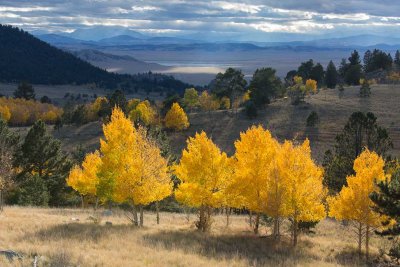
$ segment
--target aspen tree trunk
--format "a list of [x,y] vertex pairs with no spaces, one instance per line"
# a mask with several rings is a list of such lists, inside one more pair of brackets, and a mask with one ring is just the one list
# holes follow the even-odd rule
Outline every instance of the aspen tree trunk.
[[0,190],[0,212],[4,211],[3,210],[3,190]]
[[155,203],[156,207],[156,219],[158,225],[160,223],[159,208],[159,202],[158,201]]
[[84,209],[84,197],[85,196],[81,195],[81,208]]
[[252,211],[249,211],[249,224],[251,228],[253,228],[252,219]]
[[280,227],[279,222],[279,217],[275,217],[274,220],[274,224],[273,235],[275,240],[279,240],[280,238],[280,232],[279,225]]
[[367,226],[366,229],[366,238],[365,242],[366,254],[366,258],[368,261],[369,257],[369,226]]
[[227,207],[226,210],[226,227],[229,227],[230,223],[230,220],[231,208]]
[[254,233],[257,234],[258,234],[259,230],[259,226],[260,214],[258,213],[256,213],[256,216],[254,224]]
[[362,225],[363,224],[359,223],[358,232],[358,250],[359,258],[361,258],[362,246]]
[[297,246],[298,236],[298,224],[297,219],[294,219],[293,224],[293,246]]
[[140,205],[140,227],[143,227],[143,207],[144,206]]
[[138,220],[137,209],[136,205],[133,204],[132,208],[133,218],[133,222],[135,226],[139,226]]
[[199,230],[204,232],[205,230],[205,207],[203,206],[201,206],[199,210],[199,221],[197,227]]
[[96,197],[95,206],[94,208],[95,212],[96,212],[98,208],[99,199],[100,198]]

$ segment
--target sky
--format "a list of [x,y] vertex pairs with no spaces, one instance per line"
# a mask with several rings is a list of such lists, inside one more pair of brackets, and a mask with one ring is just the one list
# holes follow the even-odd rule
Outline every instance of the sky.
[[372,34],[388,36],[400,36],[400,1],[396,0],[289,0],[217,1],[197,0],[193,1],[185,0],[143,0],[139,1],[121,0],[40,0],[35,1],[17,0],[0,0],[0,23],[14,25],[29,31],[39,33],[62,33],[66,34],[89,28],[119,27],[151,35],[193,37],[201,35],[205,38],[221,38],[256,41],[278,40],[287,38],[308,39],[319,37],[337,37],[364,34]]

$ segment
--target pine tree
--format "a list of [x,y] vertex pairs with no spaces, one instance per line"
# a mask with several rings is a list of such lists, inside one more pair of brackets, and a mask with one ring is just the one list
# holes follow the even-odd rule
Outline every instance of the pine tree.
[[199,96],[197,90],[194,88],[190,88],[185,90],[183,101],[184,101],[185,106],[191,110],[199,105]]
[[335,88],[337,83],[338,73],[334,64],[331,60],[327,66],[326,72],[325,81],[327,87],[333,89]]
[[[387,216],[391,218],[395,221],[389,228],[377,233],[384,236],[396,237],[400,235],[400,167],[399,163],[397,163],[393,172],[390,180],[381,181],[376,184],[379,189],[372,193],[370,197],[375,205],[375,209],[379,214]],[[391,250],[391,254],[395,257],[400,258],[399,250],[398,245],[400,244],[396,244]],[[388,220],[388,221],[383,222],[384,227],[392,222]]]
[[32,85],[26,82],[23,82],[19,84],[17,89],[14,93],[14,97],[17,98],[22,98],[28,100],[34,100],[35,98],[35,94],[34,89]]
[[394,64],[398,67],[396,68],[400,68],[400,52],[398,49],[395,54]]
[[393,145],[386,129],[377,124],[377,117],[372,113],[355,112],[351,115],[342,132],[336,136],[336,143],[334,147],[334,151],[329,150],[325,152],[323,165],[325,170],[324,184],[330,189],[331,193],[338,193],[345,184],[346,186],[346,177],[350,175],[354,174],[353,165],[354,161],[361,153],[366,146],[369,150],[377,152],[380,156],[385,156],[386,153]]
[[360,90],[360,97],[369,97],[371,93],[370,85],[369,84],[368,80],[364,79],[364,80],[361,85]]
[[3,207],[4,200],[4,196],[6,192],[11,186],[13,182],[12,180],[14,173],[13,167],[12,165],[13,155],[18,146],[19,136],[9,129],[6,122],[0,118],[0,212],[2,211]]
[[59,140],[55,139],[47,132],[45,124],[41,121],[37,121],[29,131],[15,157],[14,164],[19,170],[18,177],[23,180],[26,175],[38,175],[39,179],[43,180],[49,193],[49,205],[61,205],[65,199],[66,188],[65,179],[71,166],[71,163],[65,153],[61,149],[61,144]]

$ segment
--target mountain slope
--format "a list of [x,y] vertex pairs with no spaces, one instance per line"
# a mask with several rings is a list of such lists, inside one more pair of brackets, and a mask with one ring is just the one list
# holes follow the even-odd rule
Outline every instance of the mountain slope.
[[[72,54],[54,47],[45,42],[38,39],[28,33],[13,27],[0,25],[0,82],[15,82],[26,81],[36,84],[84,84],[93,83],[100,87],[112,89],[121,88],[128,90],[173,91],[181,92],[190,85],[174,79],[173,77],[159,74],[150,74],[122,75],[108,72],[100,68],[96,67]],[[148,71],[144,68],[143,72]]]

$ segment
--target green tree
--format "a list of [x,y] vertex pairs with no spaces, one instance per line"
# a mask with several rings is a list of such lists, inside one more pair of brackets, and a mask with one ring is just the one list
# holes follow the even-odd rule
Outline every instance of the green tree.
[[30,175],[38,175],[39,178],[43,180],[47,188],[49,195],[49,205],[61,205],[65,199],[66,188],[65,179],[70,169],[71,164],[68,158],[61,149],[61,145],[60,141],[53,138],[46,130],[45,124],[39,120],[32,126],[20,148],[15,155],[14,165],[20,170],[16,178],[24,184],[26,177]]
[[32,85],[26,82],[23,82],[19,84],[15,92],[13,93],[15,98],[23,98],[27,100],[35,99],[35,94],[34,89]]
[[[392,237],[396,237],[400,235],[400,166],[396,166],[396,169],[392,175],[390,180],[382,181],[377,184],[379,190],[372,193],[370,197],[375,204],[376,210],[379,214],[385,215],[393,219],[394,219],[395,223],[387,229],[383,231],[379,232],[380,235]],[[399,244],[395,244],[390,253],[400,259],[399,248]],[[384,223],[385,224],[389,224],[389,221]]]
[[310,77],[306,79],[311,79],[317,81],[318,86],[320,86],[324,83],[325,79],[325,74],[323,66],[319,63],[317,63],[312,69],[310,75]]
[[12,164],[13,156],[18,145],[19,136],[9,129],[6,122],[0,118],[0,213],[2,210],[4,197],[8,190],[12,184],[12,179],[14,174],[13,172],[13,168]]
[[282,84],[280,78],[276,76],[276,70],[271,68],[262,68],[256,70],[254,74],[249,86],[250,94],[250,99],[259,107],[263,106],[270,103],[271,98],[276,97],[282,87]]
[[246,92],[246,87],[247,83],[241,70],[234,69],[229,67],[224,73],[218,73],[215,79],[211,82],[210,86],[212,89],[212,93],[216,94],[220,99],[224,96],[229,97],[230,101],[230,108],[233,108],[233,104],[237,98]]
[[370,112],[366,113],[356,112],[351,115],[342,132],[336,136],[336,143],[334,147],[334,153],[330,150],[326,151],[323,164],[325,171],[324,183],[329,188],[331,192],[339,192],[344,185],[346,185],[346,177],[350,175],[354,175],[353,164],[354,160],[360,155],[364,148],[368,148],[370,151],[374,151],[383,157],[387,154],[386,153],[393,145],[389,136],[387,130],[378,125],[376,116]]
[[338,73],[334,64],[331,60],[327,66],[325,78],[325,83],[327,87],[333,89],[335,88],[337,83]]
[[364,79],[364,80],[361,85],[360,90],[360,97],[369,97],[371,93],[370,85],[369,84],[368,80]]
[[395,56],[394,63],[396,67],[397,65],[397,68],[400,68],[400,52],[398,49],[395,54]]
[[194,88],[188,88],[190,89],[186,89],[184,95],[184,99],[183,99],[185,106],[191,110],[195,107],[199,105],[199,96],[197,90]]
[[109,105],[110,107],[109,114],[111,114],[111,110],[115,107],[118,107],[124,111],[125,114],[127,110],[127,106],[128,102],[124,93],[120,90],[115,90],[113,94],[110,96],[109,97]]

